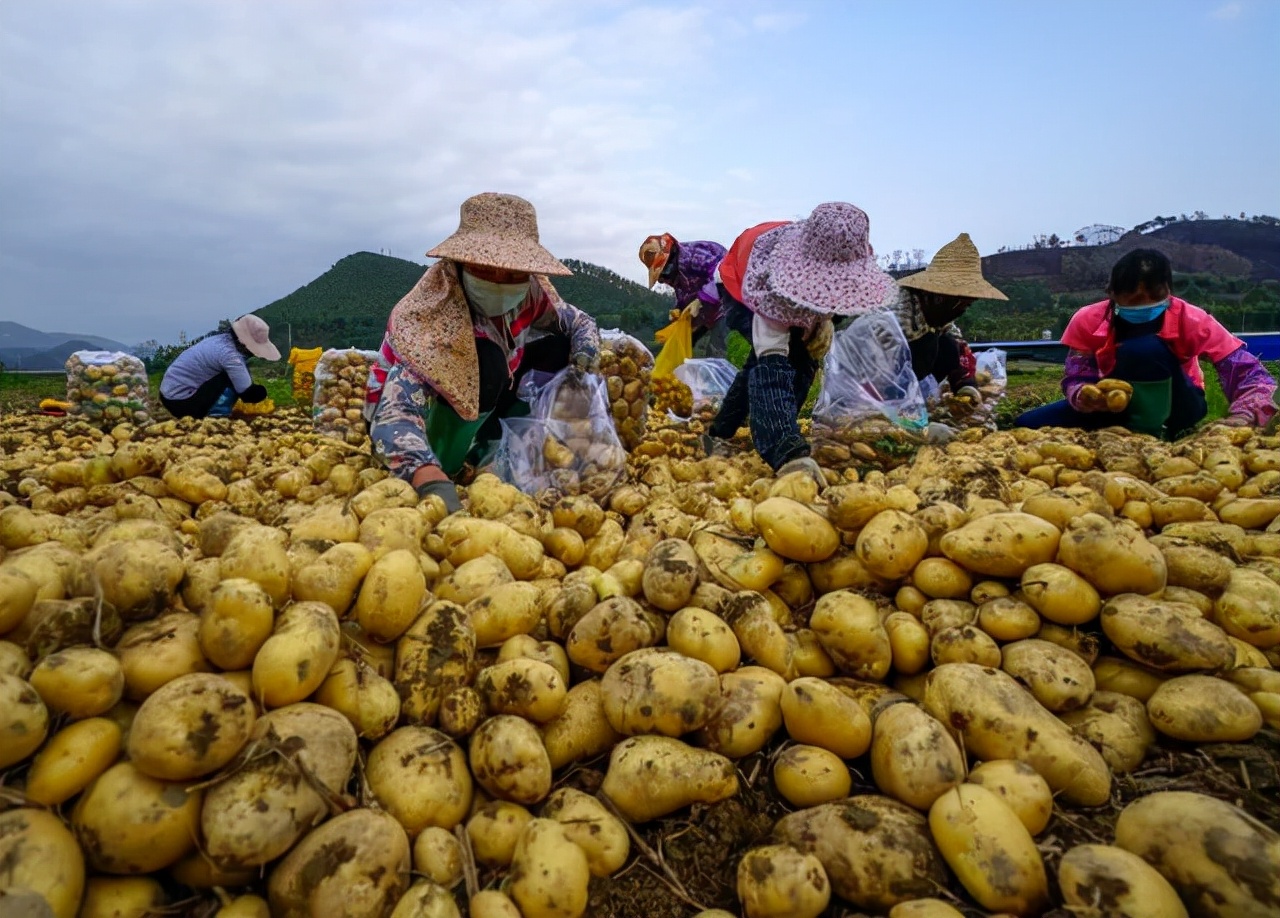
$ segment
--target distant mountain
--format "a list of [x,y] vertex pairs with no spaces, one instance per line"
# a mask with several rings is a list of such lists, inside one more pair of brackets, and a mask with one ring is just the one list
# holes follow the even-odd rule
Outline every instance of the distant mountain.
[[[422,276],[426,266],[411,261],[368,252],[359,252],[338,260],[327,272],[285,297],[255,311],[271,326],[271,338],[286,355],[290,341],[294,347],[356,347],[372,349],[380,345],[391,310]],[[572,277],[553,278],[554,285],[563,298],[593,315],[603,327],[619,327],[650,341],[653,330],[666,322],[668,300],[605,268],[566,258],[565,262],[575,273]]]
[[11,369],[61,369],[69,355],[77,350],[105,350],[131,352],[130,346],[108,338],[77,333],[43,332],[12,321],[0,321],[0,363]]

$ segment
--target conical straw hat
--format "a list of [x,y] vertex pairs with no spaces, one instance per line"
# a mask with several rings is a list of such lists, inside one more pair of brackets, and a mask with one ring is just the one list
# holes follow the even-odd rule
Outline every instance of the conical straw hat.
[[1007,300],[1007,296],[985,280],[982,274],[980,254],[967,233],[961,233],[956,239],[941,248],[924,271],[902,278],[897,282],[902,286],[947,295],[978,299]]

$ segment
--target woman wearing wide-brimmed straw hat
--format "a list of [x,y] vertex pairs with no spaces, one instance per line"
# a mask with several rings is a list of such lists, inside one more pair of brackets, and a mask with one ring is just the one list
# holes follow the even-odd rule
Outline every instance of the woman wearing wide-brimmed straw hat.
[[727,303],[727,325],[745,336],[752,345],[746,364],[736,377],[703,443],[711,453],[749,418],[754,447],[778,475],[805,470],[823,487],[827,483],[797,425],[800,410],[832,340],[834,317],[851,316],[885,306],[897,294],[893,278],[878,269],[869,240],[869,218],[853,204],[836,202],[819,205],[808,218],[792,223],[765,223],[747,230],[734,242],[720,267],[722,301]]
[[371,370],[368,389],[370,433],[375,453],[395,475],[411,483],[420,496],[439,495],[450,512],[461,508],[452,478],[479,446],[498,437],[501,419],[518,410],[517,385],[528,370],[557,371],[569,366],[588,372],[598,365],[599,333],[592,317],[561,300],[546,276],[572,273],[540,244],[535,210],[528,201],[510,194],[485,193],[468,198],[461,206],[459,230],[426,254],[439,259],[392,311],[378,362]]
[[725,357],[727,349],[727,328],[724,321],[725,308],[721,303],[716,281],[717,270],[726,253],[725,247],[716,242],[703,240],[680,243],[669,233],[648,236],[640,246],[639,257],[648,270],[649,288],[662,281],[675,290],[675,307],[682,313],[688,314],[692,321],[692,336],[695,347],[706,338],[705,355],[709,357]]
[[233,396],[246,403],[255,404],[266,400],[268,392],[263,385],[253,383],[246,361],[251,356],[271,361],[279,360],[280,350],[270,341],[268,324],[257,315],[247,314],[223,325],[220,331],[200,340],[182,352],[166,370],[160,385],[160,400],[175,417],[207,417],[218,402],[225,397],[234,402]]

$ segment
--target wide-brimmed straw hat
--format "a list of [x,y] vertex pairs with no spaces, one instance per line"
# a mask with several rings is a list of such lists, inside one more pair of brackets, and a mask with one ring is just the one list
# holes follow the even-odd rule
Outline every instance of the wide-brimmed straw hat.
[[749,263],[744,289],[764,289],[805,309],[828,314],[851,315],[882,306],[895,288],[893,278],[878,268],[869,239],[869,219],[864,211],[849,203],[833,202],[818,205],[809,217],[773,231],[778,237],[767,258],[757,258],[754,251]]
[[231,327],[239,342],[255,356],[270,361],[280,360],[281,355],[279,349],[270,341],[268,323],[256,315],[246,314],[233,321]]
[[947,295],[977,299],[1008,300],[1007,296],[983,278],[979,252],[967,233],[961,233],[957,238],[940,249],[925,270],[898,280],[901,286]]
[[660,235],[652,235],[646,238],[639,249],[639,258],[648,269],[649,285],[650,289],[657,283],[677,242],[670,234],[665,233]]
[[515,195],[496,193],[482,193],[466,199],[461,205],[459,228],[455,233],[426,253],[430,257],[534,274],[571,276],[571,271],[540,244],[535,209],[529,202]]

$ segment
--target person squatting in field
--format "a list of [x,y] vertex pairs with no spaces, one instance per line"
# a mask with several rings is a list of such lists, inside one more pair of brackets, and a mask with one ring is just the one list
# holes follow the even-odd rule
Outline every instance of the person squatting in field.
[[1223,423],[1233,426],[1264,426],[1276,411],[1273,399],[1277,384],[1257,358],[1205,310],[1172,295],[1172,270],[1168,257],[1155,249],[1135,249],[1115,262],[1107,289],[1108,299],[1082,307],[1071,319],[1061,339],[1069,349],[1062,386],[1065,399],[1022,413],[1015,423],[1023,427],[1073,427],[1091,430],[1115,425],[1173,440],[1203,419],[1208,412],[1199,358],[1211,360],[1230,406]]
[[439,259],[393,309],[378,359],[370,370],[366,408],[374,454],[395,475],[411,483],[420,496],[439,495],[451,513],[461,508],[452,477],[501,434],[501,419],[527,413],[527,405],[516,397],[520,380],[531,370],[556,372],[572,365],[577,373],[596,370],[599,357],[599,331],[592,317],[560,299],[546,275],[571,275],[571,271],[540,245],[535,210],[528,201],[510,194],[484,193],[469,198],[461,204],[459,230],[426,254]]
[[693,345],[697,347],[705,338],[705,357],[723,357],[727,355],[727,326],[717,284],[719,266],[727,251],[720,243],[709,241],[679,242],[668,233],[647,237],[640,247],[639,258],[648,270],[649,288],[661,282],[674,288],[676,309],[691,319]]
[[277,347],[270,341],[268,324],[256,315],[248,314],[233,320],[227,330],[206,337],[185,350],[169,366],[162,379],[159,391],[161,402],[174,417],[207,418],[217,402],[233,395],[248,404],[256,404],[266,400],[268,393],[264,386],[253,382],[247,364],[247,357],[254,356],[274,362],[281,356]]

